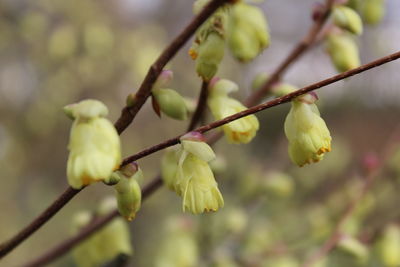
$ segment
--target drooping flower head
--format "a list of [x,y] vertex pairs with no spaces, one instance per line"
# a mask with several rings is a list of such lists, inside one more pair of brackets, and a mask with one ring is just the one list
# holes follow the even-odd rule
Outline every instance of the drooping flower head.
[[[210,94],[208,100],[208,105],[215,119],[219,120],[242,111],[246,109],[246,107],[238,101],[227,94],[238,90],[238,86],[230,80],[222,79],[214,79],[210,84]],[[243,118],[233,121],[222,126],[222,128],[229,143],[239,144],[242,143],[249,143],[254,138],[259,127],[259,123],[257,117],[254,115],[250,115]]]
[[294,163],[300,166],[320,161],[323,157],[325,153],[331,151],[331,138],[330,133],[324,121],[321,117],[317,107],[314,102],[317,100],[316,94],[308,94],[299,97],[293,100],[291,109],[285,120],[285,133],[289,143],[289,156]]
[[119,170],[113,173],[112,176],[119,176],[119,182],[114,186],[115,192],[116,197],[118,205],[118,210],[121,215],[129,221],[134,219],[141,206],[141,189],[138,183],[143,177],[142,171],[136,163],[131,163],[124,166]]
[[113,170],[117,169],[121,162],[121,153],[120,142],[118,134],[111,122],[104,118],[108,113],[107,107],[99,101],[88,99],[75,104],[69,105],[64,108],[67,115],[74,119],[70,134],[70,139],[68,147],[70,152],[67,165],[67,175],[69,184],[74,188],[78,189],[97,181],[103,181],[107,182]]
[[182,205],[184,211],[189,211],[195,214],[211,211],[216,211],[225,204],[208,162],[216,157],[210,146],[204,142],[201,133],[193,132],[181,137],[181,145],[177,148],[173,148],[168,151],[164,157],[162,163],[162,177],[169,188],[174,191],[184,199]]
[[228,41],[229,46],[234,56],[239,60],[243,62],[247,62],[252,60],[266,48],[269,47],[270,39],[267,21],[261,9],[243,2],[237,2],[232,8],[230,15]]

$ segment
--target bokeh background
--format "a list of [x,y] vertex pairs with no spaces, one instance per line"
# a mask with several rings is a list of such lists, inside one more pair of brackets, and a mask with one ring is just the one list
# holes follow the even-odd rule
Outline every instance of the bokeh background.
[[[62,112],[62,106],[87,98],[99,99],[109,107],[111,121],[117,120],[127,95],[137,89],[151,64],[161,51],[192,18],[192,1],[182,0],[167,1],[113,0],[0,0],[0,241],[5,240],[27,224],[67,187],[65,172],[70,121]],[[318,91],[320,109],[333,137],[333,149],[322,162],[301,168],[294,166],[288,158],[283,123],[289,108],[287,104],[259,113],[261,127],[256,138],[248,145],[228,145],[224,139],[215,146],[218,157],[216,175],[225,200],[225,207],[217,213],[198,216],[185,215],[191,226],[191,234],[199,248],[199,266],[212,266],[220,261],[234,260],[240,266],[279,266],[275,261],[285,261],[295,267],[325,240],[348,204],[358,193],[365,177],[365,167],[362,163],[366,155],[375,155],[378,161],[384,160],[383,152],[390,148],[395,151],[399,136],[400,89],[399,62],[394,62],[337,83]],[[307,32],[312,22],[310,15],[315,0],[269,0],[259,4],[266,14],[271,29],[272,45],[250,64],[239,64],[227,53],[217,76],[235,80],[241,89],[236,98],[243,99],[251,93],[250,82],[259,72],[272,72],[294,46]],[[399,219],[400,211],[397,206],[400,183],[396,169],[400,163],[391,153],[385,160],[385,170],[377,179],[361,206],[345,228],[346,233],[359,237],[372,235]],[[166,222],[172,216],[182,216],[180,198],[163,187],[145,202],[136,220],[130,224],[135,254],[131,262],[132,266],[152,266],[160,247]],[[99,183],[86,189],[76,197],[40,230],[0,262],[0,266],[17,266],[38,255],[70,236],[70,225],[73,214],[78,210],[95,209],[100,200],[114,192],[111,188]],[[134,122],[122,135],[123,152],[126,156],[183,132],[187,124],[164,117],[160,120],[147,103]],[[367,27],[359,40],[361,58],[364,63],[400,50],[400,0],[386,0],[386,16],[379,25]],[[320,42],[296,63],[285,76],[286,81],[301,87],[336,74],[323,46]],[[167,66],[175,72],[172,87],[188,98],[197,96],[201,82],[194,70],[194,64],[187,53],[190,43]],[[145,174],[144,185],[159,172],[160,152],[138,161]],[[51,266],[74,266],[71,256],[67,254]]]

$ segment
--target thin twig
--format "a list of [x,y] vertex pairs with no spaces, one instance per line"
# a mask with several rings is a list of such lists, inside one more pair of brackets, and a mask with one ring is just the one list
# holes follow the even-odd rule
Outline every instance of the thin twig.
[[299,42],[291,52],[272,74],[269,78],[267,82],[258,90],[254,93],[245,101],[245,105],[249,107],[254,105],[258,103],[269,91],[273,84],[279,81],[282,76],[286,71],[288,67],[299,59],[301,55],[313,45],[315,41],[330,13],[334,0],[327,0],[324,11],[322,12],[321,16],[318,17],[308,33],[303,40]]
[[[52,261],[57,258],[63,255],[76,245],[104,226],[115,218],[119,216],[118,210],[114,210],[102,217],[100,217],[79,232],[79,234],[69,239],[47,252],[47,253],[28,263],[21,266],[28,267],[39,267],[44,266]],[[142,190],[142,194],[143,200],[147,199],[150,195],[162,185],[162,181],[160,176],[152,181]]]
[[[233,121],[278,105],[289,102],[293,99],[299,96],[315,90],[319,89],[328,85],[368,70],[390,62],[400,58],[400,51],[379,59],[356,68],[339,74],[329,78],[307,86],[281,97],[263,103],[234,114],[225,118],[194,129],[197,132],[203,133]],[[179,143],[179,139],[184,133],[175,137],[141,151],[127,158],[123,162],[124,165],[149,155],[158,151]]]
[[[160,73],[164,67],[175,55],[190,38],[206,19],[212,15],[214,11],[224,4],[230,1],[227,0],[213,0],[198,14],[170,44],[161,54],[149,70],[136,95],[136,102],[134,107],[126,107],[123,109],[120,117],[115,124],[118,133],[120,134],[127,128],[134,118],[149,96],[151,91],[151,88]],[[36,218],[27,226],[10,239],[1,244],[0,245],[0,258],[4,257],[22,242],[37,230],[53,216],[80,191],[72,188],[68,187],[65,192],[61,195],[41,214]]]
[[187,131],[189,132],[189,131],[193,130],[200,121],[200,118],[202,118],[206,107],[208,95],[208,87],[209,83],[207,81],[203,81],[202,84],[200,94],[198,100],[196,109],[189,124]]
[[342,227],[352,215],[355,209],[372,186],[374,179],[377,175],[377,172],[373,172],[367,176],[366,180],[359,194],[349,205],[335,226],[334,230],[327,241],[323,245],[318,251],[311,255],[309,259],[306,260],[302,267],[310,267],[319,260],[326,256],[338,243],[342,237]]
[[184,45],[207,18],[211,16],[214,12],[216,10],[224,4],[230,1],[228,0],[214,0],[207,4],[202,10],[171,44],[170,44],[151,66],[145,78],[136,94],[135,104],[131,107],[125,107],[122,111],[121,116],[115,124],[116,129],[120,133],[126,129],[133,120],[138,112],[151,94],[151,88],[164,67]]
[[[224,119],[195,129],[195,131],[204,132],[217,127],[234,120],[265,109],[288,102],[292,99],[300,95],[333,83],[346,78],[397,59],[400,58],[400,51],[364,65],[352,70],[342,73],[300,89],[292,93],[268,102],[262,104],[233,115]],[[75,245],[101,227],[90,225],[86,230],[88,232],[82,232],[75,236],[62,242],[61,244],[55,247],[44,255],[39,258],[43,263],[43,260],[49,258],[46,263],[50,262],[59,256],[65,253]],[[147,149],[124,160],[125,165],[126,164],[133,161],[167,147],[178,143],[178,136],[149,149]],[[159,175],[158,177],[151,182],[143,191],[143,197],[144,199],[162,185],[162,181]],[[39,266],[37,265],[33,265],[31,262],[23,266]],[[108,221],[104,220],[102,222],[104,226]],[[110,214],[105,217],[111,216],[111,212]],[[80,236],[84,234],[84,238]],[[38,261],[34,259],[34,263]],[[67,246],[64,244],[70,244]]]
[[11,251],[17,246],[24,240],[37,230],[43,225],[51,218],[67,203],[77,194],[82,190],[78,190],[71,188],[73,187],[69,187],[57,198],[58,199],[54,202],[45,210],[28,225],[24,228],[17,234],[7,241],[0,245],[0,258],[1,258]]
[[377,176],[381,174],[386,166],[385,163],[390,156],[392,155],[393,151],[393,147],[394,141],[398,138],[400,131],[400,125],[398,125],[394,131],[390,135],[386,140],[384,148],[380,155],[378,165],[373,167],[368,173],[362,188],[358,195],[348,206],[345,210],[336,224],[333,231],[330,236],[325,242],[319,250],[314,253],[303,263],[302,267],[308,267],[312,266],[317,262],[322,259],[330,253],[336,246],[342,237],[343,236],[341,231],[343,226],[347,221],[353,214],[356,208],[360,203],[363,199],[366,194],[371,188]]

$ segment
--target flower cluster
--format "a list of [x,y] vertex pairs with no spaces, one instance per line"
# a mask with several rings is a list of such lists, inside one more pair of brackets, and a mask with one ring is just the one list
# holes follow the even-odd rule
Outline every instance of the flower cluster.
[[[195,41],[189,51],[189,55],[196,61],[196,70],[198,74],[203,80],[208,81],[217,73],[218,67],[224,56],[225,42],[227,42],[232,53],[240,62],[247,62],[252,60],[265,49],[269,45],[270,41],[267,22],[260,8],[239,1],[231,7],[221,7],[204,23],[196,33]],[[198,14],[209,0],[197,0],[194,4],[194,12]]]
[[183,210],[192,212],[193,214],[197,214],[210,211],[216,211],[224,205],[224,201],[208,162],[214,159],[215,155],[211,148],[204,142],[201,134],[196,132],[191,132],[181,138],[181,145],[176,148],[172,148],[167,151],[162,161],[162,176],[164,181],[169,188],[174,191],[183,198]]

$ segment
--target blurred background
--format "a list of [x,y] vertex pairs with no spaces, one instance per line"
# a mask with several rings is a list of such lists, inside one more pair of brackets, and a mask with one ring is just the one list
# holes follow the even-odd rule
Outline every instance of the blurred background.
[[[358,195],[365,180],[366,172],[365,157],[371,157],[384,164],[384,168],[357,210],[345,226],[344,232],[365,242],[371,249],[387,224],[399,222],[400,210],[396,207],[400,199],[397,193],[400,186],[400,157],[395,155],[400,143],[399,120],[400,104],[400,62],[394,62],[318,90],[320,111],[333,136],[332,150],[320,163],[300,168],[292,164],[287,154],[287,142],[283,130],[283,123],[290,106],[286,104],[257,114],[261,124],[257,137],[248,145],[228,145],[224,138],[215,146],[218,159],[214,164],[216,177],[225,200],[225,207],[217,213],[196,216],[184,214],[189,227],[185,227],[198,250],[198,266],[297,266],[325,241],[351,200]],[[109,108],[111,122],[116,120],[128,94],[136,91],[151,64],[164,48],[192,18],[192,1],[182,0],[167,1],[113,0],[0,0],[0,175],[2,182],[0,189],[0,241],[7,239],[23,227],[53,201],[67,186],[65,174],[68,138],[71,122],[62,112],[62,106],[87,98],[102,100]],[[235,80],[241,88],[236,98],[243,99],[251,93],[250,82],[259,72],[272,72],[294,46],[307,32],[312,22],[310,15],[315,0],[268,0],[258,5],[265,11],[270,26],[272,43],[257,59],[248,64],[240,64],[227,53],[217,76]],[[134,222],[129,224],[135,253],[131,262],[132,266],[154,266],[157,253],[162,253],[162,240],[172,216],[182,216],[180,198],[163,187],[146,201]],[[100,183],[89,187],[79,194],[40,230],[0,262],[0,266],[17,266],[42,253],[71,235],[70,226],[72,215],[80,210],[95,210],[100,199],[113,194],[113,189]],[[185,131],[186,124],[164,117],[160,120],[147,103],[134,122],[122,135],[123,155],[127,156]],[[400,0],[386,0],[386,16],[379,25],[367,27],[358,41],[362,64],[400,50]],[[324,45],[320,43],[293,65],[284,77],[286,81],[301,87],[331,76],[336,73],[325,51]],[[188,97],[197,97],[201,82],[194,70],[194,63],[187,54],[190,43],[167,66],[175,72],[171,87]],[[162,151],[138,161],[145,175],[144,185],[158,173]],[[69,253],[50,266],[75,266]]]

